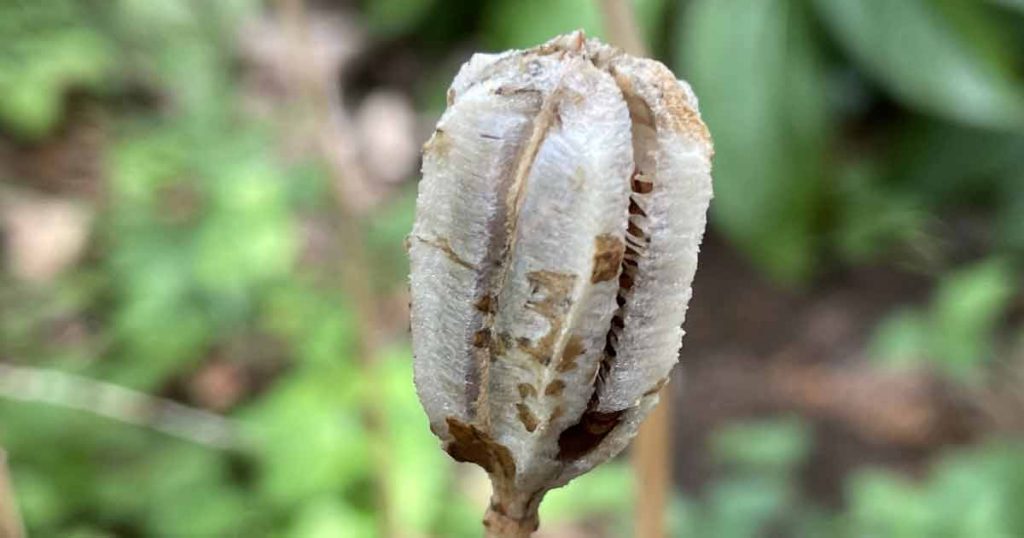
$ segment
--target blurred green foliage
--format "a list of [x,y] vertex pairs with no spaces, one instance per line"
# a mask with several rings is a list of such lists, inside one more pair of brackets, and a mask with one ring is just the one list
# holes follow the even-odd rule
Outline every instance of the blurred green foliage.
[[676,504],[676,535],[751,538],[763,536],[811,537],[828,536],[847,538],[870,536],[905,538],[928,536],[964,537],[969,536],[1009,537],[1024,534],[1024,519],[1018,509],[1020,496],[1024,490],[1024,449],[1019,443],[994,442],[947,454],[932,464],[925,480],[914,481],[884,470],[866,469],[855,472],[847,481],[847,510],[836,514],[801,493],[799,469],[809,454],[812,431],[797,418],[784,418],[733,424],[715,432],[710,448],[724,474],[701,499],[681,498]]
[[[379,533],[375,483],[382,474],[395,525],[410,536],[478,536],[480,472],[455,465],[439,450],[412,391],[408,344],[393,343],[367,369],[355,354],[355,313],[336,281],[335,259],[314,268],[300,264],[302,216],[330,213],[330,188],[321,162],[285,162],[278,154],[273,126],[244,113],[235,40],[244,21],[266,8],[259,0],[5,0],[0,5],[0,132],[16,144],[38,144],[61,132],[71,100],[82,97],[101,108],[112,135],[103,150],[104,194],[90,259],[48,287],[30,287],[0,275],[0,359],[112,382],[169,398],[183,399],[184,383],[211,359],[254,366],[258,381],[229,414],[254,444],[225,452],[75,411],[0,400],[0,445],[10,452],[17,492],[32,536],[197,536],[374,537]],[[994,341],[1016,290],[1024,242],[1024,12],[1018,1],[637,0],[638,17],[653,51],[693,85],[716,143],[714,227],[769,276],[787,284],[808,286],[829,265],[872,264],[895,251],[908,253],[939,281],[928,304],[895,311],[877,330],[871,354],[886,364],[927,364],[956,380],[976,381],[997,351]],[[985,445],[944,457],[917,483],[882,470],[859,473],[849,484],[846,512],[833,513],[801,496],[797,478],[813,442],[809,426],[794,418],[738,425],[718,432],[710,446],[722,476],[702,495],[678,499],[675,527],[682,536],[1021,536],[1024,523],[1016,506],[1024,492],[1024,452],[1014,445]],[[589,0],[501,0],[447,3],[436,0],[365,0],[360,13],[374,43],[431,42],[431,50],[526,47],[576,27],[603,36],[597,4]],[[627,467],[615,462],[551,494],[543,509],[544,522],[580,516],[604,517],[612,536],[626,535],[633,485]],[[403,287],[407,266],[400,244],[411,224],[414,195],[406,188],[365,223],[376,292]],[[935,214],[983,218],[985,259],[962,264]],[[423,108],[438,109],[454,65],[425,55],[425,71],[411,92],[427,98]],[[53,328],[70,318],[86,320],[86,335],[71,342],[52,337]],[[366,424],[365,401],[379,401],[388,430],[371,432]]]
[[876,358],[891,366],[918,366],[936,364],[941,372],[958,381],[978,381],[984,370],[980,367],[992,360],[996,351],[993,347],[998,324],[1005,314],[1014,293],[1014,273],[1005,260],[994,259],[981,262],[948,274],[940,283],[929,305],[924,309],[907,308],[892,314],[882,322],[876,333],[873,353]]
[[947,455],[934,465],[927,479],[918,484],[886,472],[870,471],[861,472],[850,481],[851,509],[843,523],[851,536],[883,536],[897,538],[924,536],[975,536],[1010,537],[1024,534],[1024,519],[1019,509],[1019,499],[1024,490],[1024,451],[1019,444],[995,443]]
[[889,92],[909,105],[951,120],[979,126],[1020,131],[1024,126],[1024,90],[1016,73],[1015,59],[1001,37],[1006,29],[983,4],[949,0],[929,1],[925,0],[842,2],[816,0],[816,5],[830,33],[858,64]]
[[[702,109],[716,140],[716,202],[713,212],[722,229],[772,274],[787,281],[805,281],[819,265],[828,236],[847,238],[837,245],[857,261],[891,246],[893,238],[907,244],[920,240],[925,222],[915,216],[922,209],[942,209],[944,200],[923,197],[938,188],[968,187],[978,194],[1000,193],[1003,200],[1020,200],[1024,185],[1020,172],[1024,152],[1007,149],[1012,165],[997,170],[988,154],[1009,147],[1020,148],[1024,126],[1024,82],[1021,77],[1021,16],[1009,13],[1004,16],[984,2],[866,0],[862,2],[729,1],[696,0],[680,16],[677,62],[702,98]],[[1001,242],[1019,244],[1018,203],[994,202],[1003,222]],[[840,121],[875,121],[869,140],[839,139],[837,126]],[[892,99],[909,108],[897,111],[885,102]],[[922,136],[925,129],[942,129],[935,137]]]
[[64,93],[70,89],[99,89],[114,67],[111,44],[96,27],[79,23],[91,17],[86,5],[72,1],[46,1],[42,2],[8,2],[0,8],[0,32],[4,37],[0,46],[0,121],[25,138],[38,138],[46,134],[62,118]]
[[711,440],[711,450],[718,463],[725,471],[724,476],[712,485],[702,501],[684,502],[679,534],[685,536],[708,536],[748,537],[762,536],[769,528],[787,528],[786,536],[793,536],[792,521],[783,521],[783,517],[806,517],[812,512],[800,509],[796,486],[793,482],[794,471],[804,458],[808,449],[809,438],[804,426],[794,418],[736,424],[717,431]]
[[818,247],[815,236],[824,193],[825,153],[831,133],[826,107],[824,72],[819,52],[813,44],[808,11],[795,3],[772,1],[742,0],[723,3],[712,0],[700,0],[691,4],[677,31],[684,76],[688,76],[701,100],[701,110],[714,136],[717,157],[714,164],[716,201],[713,213],[719,224],[750,256],[779,278],[802,281],[811,275]]

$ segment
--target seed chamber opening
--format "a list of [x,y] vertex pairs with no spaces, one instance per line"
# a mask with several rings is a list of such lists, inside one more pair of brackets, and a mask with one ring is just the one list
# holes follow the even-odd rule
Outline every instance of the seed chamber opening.
[[629,179],[630,187],[625,235],[625,249],[619,270],[616,309],[611,319],[600,363],[593,384],[593,391],[586,410],[578,423],[564,430],[559,437],[559,460],[570,461],[580,458],[596,448],[618,424],[626,409],[604,412],[597,411],[610,372],[618,356],[618,344],[625,326],[624,319],[632,304],[634,286],[639,279],[642,261],[647,255],[650,242],[650,225],[647,212],[655,185],[657,135],[651,110],[643,100],[632,92],[630,87],[617,78],[629,109],[634,160],[634,170]]

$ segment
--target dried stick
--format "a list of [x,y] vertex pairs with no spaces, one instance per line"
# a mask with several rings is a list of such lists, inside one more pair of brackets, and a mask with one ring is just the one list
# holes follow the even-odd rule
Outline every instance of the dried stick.
[[24,538],[25,534],[24,528],[21,520],[8,471],[6,453],[0,449],[0,538]]
[[649,53],[637,21],[631,0],[599,0],[605,27],[610,43],[631,55],[640,57],[647,56]]
[[511,518],[503,516],[492,509],[489,509],[484,520],[484,528],[485,526],[484,538],[530,538],[536,528],[536,519],[529,518],[525,520]]
[[651,412],[641,426],[632,448],[632,458],[636,487],[634,530],[636,538],[663,538],[667,536],[666,527],[666,509],[671,489],[671,407],[669,385],[661,390],[660,396],[662,400]]
[[47,404],[86,412],[134,425],[156,430],[171,436],[220,449],[239,449],[250,443],[232,421],[219,415],[133,390],[114,384],[60,371],[0,364],[0,398]]
[[[661,402],[652,411],[640,428],[632,448],[632,457],[636,486],[636,500],[634,519],[634,536],[644,538],[662,538],[666,536],[666,509],[671,489],[671,452],[670,448],[671,416],[671,385],[666,385],[660,392]],[[630,0],[599,0],[607,33],[612,44],[635,56],[647,56],[649,52],[643,38]]]
[[[376,300],[369,285],[371,278],[368,257],[358,219],[358,204],[349,203],[354,194],[366,193],[366,173],[351,153],[355,137],[347,132],[348,119],[340,102],[340,96],[323,75],[310,67],[309,59],[312,52],[305,0],[278,0],[283,22],[289,38],[295,80],[289,81],[294,85],[293,94],[309,107],[305,111],[315,131],[321,160],[328,165],[336,204],[335,221],[338,242],[344,249],[345,256],[339,268],[341,287],[358,312],[355,320],[357,337],[355,354],[366,386],[379,386],[377,367],[374,360],[382,346],[377,328],[380,317]],[[373,445],[372,452],[375,460],[373,481],[376,494],[377,516],[381,536],[385,538],[399,536],[391,505],[393,481],[388,473],[392,463],[387,438],[389,429],[383,409],[373,401],[363,407],[363,418]]]

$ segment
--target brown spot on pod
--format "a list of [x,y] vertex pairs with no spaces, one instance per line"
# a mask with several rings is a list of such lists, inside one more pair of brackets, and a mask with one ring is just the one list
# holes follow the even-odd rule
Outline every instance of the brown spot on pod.
[[537,397],[537,391],[535,387],[529,384],[525,383],[521,383],[517,385],[517,389],[519,393],[521,399],[525,399],[528,397]]
[[449,434],[453,439],[446,445],[446,451],[457,461],[474,463],[485,469],[489,474],[497,476],[505,480],[511,480],[515,477],[516,466],[510,450],[496,441],[487,433],[474,425],[464,423],[453,417],[448,417],[446,421]]
[[494,302],[493,298],[489,295],[482,295],[474,304],[474,308],[479,311],[485,314],[493,313]]
[[486,329],[482,329],[474,333],[473,342],[474,347],[481,348],[489,347],[488,346],[491,340],[490,331]]
[[595,252],[593,260],[593,270],[591,276],[591,283],[597,283],[613,279],[619,272],[620,266],[624,252],[625,245],[621,239],[610,234],[603,234],[595,237]]
[[527,276],[532,289],[530,298],[525,306],[543,317],[548,323],[548,331],[535,342],[523,337],[517,339],[517,346],[524,352],[531,356],[541,365],[549,364],[554,352],[554,346],[564,326],[566,313],[572,305],[571,294],[576,275],[544,270],[529,272]]
[[557,371],[561,373],[567,372],[576,368],[576,359],[585,352],[582,340],[579,335],[573,335],[569,337],[557,366]]
[[561,379],[556,379],[547,385],[544,391],[545,396],[557,396],[561,395],[567,384]]
[[537,418],[529,407],[529,406],[524,403],[517,403],[516,406],[518,417],[526,430],[531,433],[535,431],[539,423]]

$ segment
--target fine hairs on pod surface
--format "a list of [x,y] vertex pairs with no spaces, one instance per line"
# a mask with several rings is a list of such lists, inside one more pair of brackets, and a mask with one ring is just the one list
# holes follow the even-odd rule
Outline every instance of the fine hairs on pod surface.
[[494,493],[484,521],[489,536],[527,536],[538,527],[537,509],[545,493],[584,473],[623,450],[652,406],[678,358],[683,324],[712,191],[711,176],[712,143],[691,89],[657,61],[633,57],[575,31],[528,50],[474,55],[462,68],[448,91],[448,107],[425,147],[416,218],[408,243],[411,262],[412,330],[416,388],[433,430],[453,459],[480,464],[490,475]]

